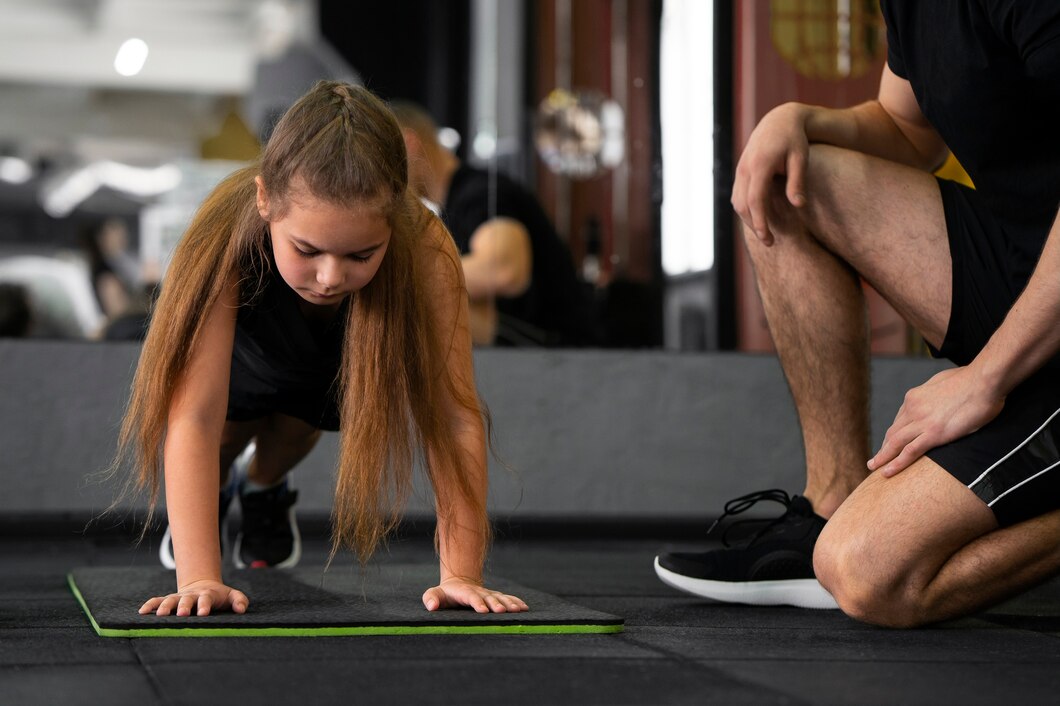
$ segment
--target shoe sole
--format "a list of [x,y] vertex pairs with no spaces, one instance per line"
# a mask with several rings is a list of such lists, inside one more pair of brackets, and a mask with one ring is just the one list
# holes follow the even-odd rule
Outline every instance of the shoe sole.
[[788,605],[802,608],[819,609],[839,609],[836,601],[816,579],[803,579],[745,582],[730,582],[691,578],[674,572],[662,567],[657,556],[654,565],[657,576],[666,584],[681,591],[720,602],[754,605]]
[[176,567],[175,559],[172,552],[172,543],[170,527],[169,528],[168,523],[159,548],[159,558],[160,562],[165,569],[174,570]]

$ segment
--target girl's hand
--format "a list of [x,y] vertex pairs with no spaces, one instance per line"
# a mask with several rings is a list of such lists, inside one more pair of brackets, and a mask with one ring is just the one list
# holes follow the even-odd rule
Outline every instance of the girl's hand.
[[237,614],[245,613],[249,604],[249,599],[243,592],[229,587],[219,581],[207,579],[193,582],[179,588],[178,592],[164,596],[150,598],[138,611],[141,615],[155,612],[159,617],[174,614],[182,618],[194,614],[201,617],[209,615],[213,609],[222,610],[228,609]]
[[438,586],[428,589],[423,595],[423,604],[429,611],[466,606],[473,608],[477,613],[490,613],[521,612],[529,610],[527,604],[519,598],[488,589],[479,583],[457,577],[443,580]]

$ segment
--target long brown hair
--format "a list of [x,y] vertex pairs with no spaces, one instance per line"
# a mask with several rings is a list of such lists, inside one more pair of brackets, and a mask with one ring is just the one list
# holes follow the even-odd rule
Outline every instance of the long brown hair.
[[[305,193],[334,204],[371,203],[384,209],[393,235],[379,270],[369,284],[351,296],[339,382],[341,418],[340,443],[333,521],[333,555],[341,546],[352,548],[363,562],[396,525],[412,484],[413,467],[421,459],[433,484],[451,489],[437,510],[444,522],[453,522],[452,502],[461,497],[474,512],[486,546],[489,530],[484,494],[476,490],[468,465],[476,462],[457,443],[451,424],[453,411],[482,420],[482,410],[472,380],[455,379],[447,365],[456,330],[441,330],[431,313],[430,296],[465,296],[459,260],[453,249],[432,243],[425,233],[441,224],[408,190],[406,153],[401,131],[387,107],[366,89],[341,83],[320,81],[287,111],[275,128],[258,163],[229,175],[203,202],[175,252],[141,354],[118,444],[118,463],[129,457],[138,470],[130,481],[149,495],[149,513],[157,506],[167,414],[175,389],[208,313],[234,274],[241,279],[240,292],[253,292],[270,266],[266,246],[267,224],[256,209],[254,176],[261,175],[269,197],[270,218],[283,217],[293,194]],[[451,292],[428,292],[424,264],[432,255],[450,269],[440,278],[453,286]]]

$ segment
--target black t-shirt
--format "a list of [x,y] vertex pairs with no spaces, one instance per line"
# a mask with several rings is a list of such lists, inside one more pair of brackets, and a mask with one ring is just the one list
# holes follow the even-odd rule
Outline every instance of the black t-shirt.
[[462,254],[469,252],[471,236],[479,226],[494,217],[510,218],[522,224],[528,232],[532,251],[531,282],[526,292],[515,298],[498,298],[496,303],[500,319],[496,343],[503,345],[577,345],[587,342],[588,330],[586,310],[570,253],[536,199],[522,187],[501,173],[495,176],[493,197],[490,193],[491,174],[462,164],[453,175],[442,211],[442,218]]
[[882,5],[888,29],[888,65],[896,75],[909,80],[922,111],[969,174],[986,206],[1014,237],[1011,254],[1016,268],[1030,273],[1036,263],[1047,234],[1060,206],[1060,0],[884,0]]

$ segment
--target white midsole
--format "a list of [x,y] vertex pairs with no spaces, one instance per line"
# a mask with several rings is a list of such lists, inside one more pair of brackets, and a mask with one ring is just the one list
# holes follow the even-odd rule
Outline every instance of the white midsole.
[[788,605],[805,608],[822,609],[839,609],[836,601],[816,579],[800,579],[771,581],[731,582],[692,578],[675,573],[661,566],[657,556],[654,564],[657,575],[666,584],[693,595],[722,602],[756,605]]

